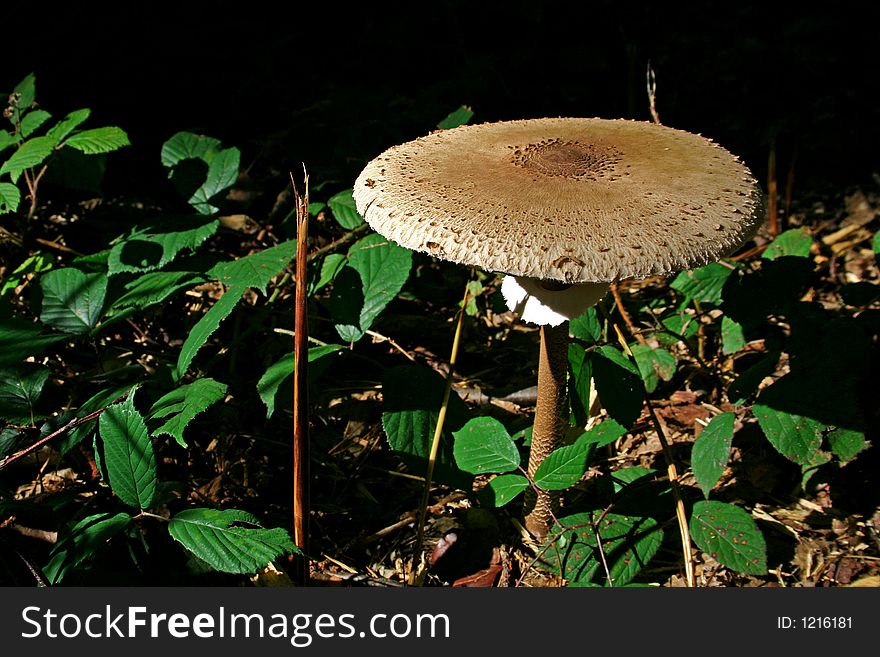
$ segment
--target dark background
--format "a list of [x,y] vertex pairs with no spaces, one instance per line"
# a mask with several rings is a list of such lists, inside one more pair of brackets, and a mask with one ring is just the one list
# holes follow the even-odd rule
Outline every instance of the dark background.
[[870,3],[829,2],[808,10],[797,4],[578,2],[473,2],[389,3],[122,3],[107,7],[83,3],[57,8],[39,3],[3,7],[4,64],[0,69],[0,89],[9,90],[28,72],[37,72],[37,101],[58,116],[82,106],[94,109],[91,125],[116,124],[127,130],[135,147],[115,155],[106,184],[109,192],[141,191],[163,178],[157,152],[163,141],[179,130],[200,131],[244,150],[243,166],[258,164],[284,171],[305,160],[317,181],[330,180],[348,187],[365,161],[392,144],[424,134],[449,112],[464,103],[475,109],[474,122],[556,115],[649,118],[644,74],[649,58],[658,77],[658,110],[664,124],[706,135],[743,157],[764,182],[771,141],[776,140],[782,178],[795,156],[795,193],[818,184],[857,184],[871,178],[879,134],[877,39],[880,12]]

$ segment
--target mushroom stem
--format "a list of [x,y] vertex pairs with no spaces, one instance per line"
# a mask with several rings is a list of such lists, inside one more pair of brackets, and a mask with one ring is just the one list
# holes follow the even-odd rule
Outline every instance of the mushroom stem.
[[[568,359],[569,321],[554,327],[547,325],[541,327],[540,349],[538,373],[538,389],[534,423],[528,467],[528,476],[533,477],[539,466],[548,455],[560,446],[566,414]],[[560,496],[558,491],[538,491],[530,488],[525,500],[525,528],[538,538],[543,539],[549,531]]]

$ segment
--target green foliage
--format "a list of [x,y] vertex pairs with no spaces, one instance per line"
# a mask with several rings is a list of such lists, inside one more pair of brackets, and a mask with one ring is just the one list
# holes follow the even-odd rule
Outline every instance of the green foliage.
[[[383,403],[382,422],[391,447],[412,470],[415,474],[422,475],[426,468],[438,415],[443,399],[445,382],[441,376],[429,368],[417,365],[402,365],[388,370],[382,379]],[[456,466],[453,454],[453,434],[461,429],[467,421],[468,409],[457,395],[451,394],[449,402],[434,473],[434,479],[466,490],[470,488],[471,476]]]
[[769,260],[774,260],[783,256],[788,256],[809,257],[812,244],[812,238],[808,232],[802,228],[794,228],[786,231],[778,235],[763,253],[762,257]]
[[454,433],[454,455],[458,467],[471,474],[494,473],[505,473],[516,469],[520,463],[520,456],[515,444],[507,431],[499,421],[490,417],[478,417],[470,420],[460,429]]
[[457,127],[467,124],[473,116],[474,114],[473,110],[467,106],[462,106],[452,112],[437,124],[437,128],[443,130],[451,129]]
[[534,477],[535,484],[544,490],[563,490],[577,483],[584,475],[594,444],[582,438],[573,444],[558,448],[548,455],[535,472]]
[[492,507],[502,507],[514,499],[521,493],[529,487],[529,482],[526,477],[518,474],[503,474],[497,476],[490,480],[488,484],[481,492],[480,500],[487,506]]
[[376,234],[371,234],[355,243],[348,252],[348,263],[337,276],[328,306],[340,337],[347,342],[356,342],[369,330],[376,318],[388,304],[400,291],[409,276],[412,263],[412,252],[397,245]]
[[[292,378],[294,370],[295,354],[292,352],[287,354],[270,366],[265,372],[257,384],[257,388],[260,398],[267,407],[267,418],[273,416],[279,393],[282,389],[284,383]],[[344,350],[342,345],[331,344],[313,347],[308,350],[308,359],[309,367],[308,372],[309,384],[312,385],[319,375],[330,366],[335,355]]]
[[162,163],[168,170],[168,175],[177,189],[200,214],[210,215],[216,212],[223,192],[234,185],[238,177],[240,161],[240,151],[236,148],[222,148],[219,140],[187,132],[178,132],[162,146],[161,159]]
[[169,522],[169,531],[172,537],[197,557],[219,571],[238,574],[253,573],[284,554],[300,553],[285,530],[280,528],[264,529],[253,515],[239,510],[218,510],[202,508],[184,510],[176,515]]
[[296,255],[296,240],[291,240],[238,259],[219,263],[211,268],[208,272],[209,276],[215,278],[226,285],[245,288],[250,287],[258,290],[265,294],[270,280],[289,265]]
[[638,369],[621,351],[609,345],[602,345],[590,353],[593,374],[600,400],[613,420],[627,427],[632,425],[640,415],[644,398],[644,388]]
[[96,326],[101,316],[107,288],[107,277],[102,274],[85,274],[76,268],[63,268],[48,272],[40,279],[43,295],[40,319],[46,324],[60,331],[77,335],[86,334]]
[[182,446],[188,446],[183,436],[184,430],[195,417],[223,398],[227,390],[227,386],[212,379],[205,377],[171,391],[153,403],[148,416],[153,420],[165,419],[165,421],[151,432],[152,436],[167,435],[171,436]]
[[[562,517],[548,539],[550,546],[545,553],[546,566],[563,578],[571,585],[600,584],[609,585],[608,576],[613,586],[622,586],[631,582],[655,555],[663,540],[663,530],[654,518],[596,512],[586,512]],[[608,567],[607,574],[603,568],[603,554]],[[602,545],[600,553],[599,540]]]
[[102,461],[107,471],[111,487],[118,497],[126,504],[141,509],[149,508],[156,490],[156,461],[150,436],[143,418],[134,406],[134,389],[124,402],[110,406],[100,417],[99,429],[103,450]]
[[357,211],[354,199],[352,195],[353,189],[346,189],[336,194],[327,200],[327,204],[330,208],[334,217],[341,227],[347,230],[353,229],[364,223]]
[[719,479],[728,461],[734,432],[735,414],[727,412],[714,417],[701,433],[694,444],[691,458],[694,475],[700,488],[706,498]]
[[13,368],[6,368],[0,369],[0,416],[9,422],[20,424],[34,424],[34,420],[44,417],[37,409],[37,403],[50,372],[45,366],[32,363],[25,363]]
[[742,326],[738,323],[725,315],[721,321],[722,353],[728,355],[735,353],[744,347],[746,343]]
[[632,344],[630,348],[646,389],[650,393],[655,391],[661,379],[665,381],[670,381],[675,373],[676,369],[676,359],[671,353],[662,347],[653,347],[647,344]]
[[[35,195],[40,179],[56,154],[75,151],[88,155],[108,153],[129,145],[128,135],[116,126],[79,130],[79,126],[88,119],[89,110],[77,110],[58,123],[49,126],[52,114],[35,106],[36,89],[34,73],[19,82],[10,98],[5,114],[12,125],[12,129],[0,131],[0,153],[14,146],[15,150],[0,165],[0,177],[8,176],[9,182],[0,182],[0,214],[17,212],[22,196],[17,184],[23,174],[27,176],[31,193]],[[44,135],[35,134],[48,125],[48,129]],[[32,199],[35,208],[36,199]]]
[[180,378],[188,371],[193,359],[198,352],[207,342],[210,337],[217,329],[222,321],[230,315],[246,290],[246,285],[238,283],[228,289],[194,325],[182,347],[177,362],[177,373]]
[[100,513],[89,516],[77,522],[69,524],[59,533],[59,537],[49,556],[48,564],[42,570],[50,584],[58,584],[75,568],[87,561],[94,559],[109,540],[126,529],[132,521],[131,516],[123,511],[116,513]]
[[766,541],[751,516],[744,510],[733,505],[714,501],[703,501],[695,504],[689,526],[691,536],[698,547],[720,563],[741,573],[760,575],[767,572]]
[[219,222],[212,217],[197,216],[183,216],[161,217],[144,225],[136,226],[121,240],[114,245],[110,252],[108,262],[108,273],[112,276],[125,272],[136,273],[154,271],[165,266],[185,251],[190,251],[196,248],[216,232]]
[[729,267],[719,263],[712,263],[700,268],[682,272],[670,283],[670,287],[680,292],[689,299],[718,305],[722,297],[722,289],[733,270]]

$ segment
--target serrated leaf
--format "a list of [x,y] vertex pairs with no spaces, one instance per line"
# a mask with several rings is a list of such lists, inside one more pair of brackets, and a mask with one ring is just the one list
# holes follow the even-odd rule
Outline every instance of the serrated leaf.
[[243,284],[237,284],[228,288],[225,292],[199,320],[192,328],[180,351],[177,364],[177,377],[183,377],[187,371],[194,357],[217,329],[222,321],[230,315],[248,287]]
[[107,127],[97,128],[82,131],[71,135],[64,141],[64,145],[88,155],[107,153],[115,151],[131,144],[127,135],[120,127],[111,126]]
[[698,547],[709,554],[721,564],[741,573],[758,575],[765,574],[767,570],[766,557],[766,545],[763,535],[752,518],[745,510],[729,504],[712,501],[702,501],[695,503],[689,525],[691,536]]
[[867,449],[870,445],[865,436],[864,432],[849,429],[837,428],[828,432],[827,437],[831,450],[841,461],[845,463],[853,459],[861,452]]
[[633,466],[614,471],[608,475],[612,482],[612,487],[615,494],[619,493],[627,487],[645,477],[653,477],[657,471],[641,466]]
[[569,386],[569,401],[575,425],[584,426],[589,418],[590,397],[592,389],[592,368],[584,346],[573,341],[568,344],[568,358],[570,375]]
[[474,115],[473,111],[469,106],[463,105],[449,114],[437,124],[437,128],[444,130],[455,128],[467,124]]
[[674,280],[670,283],[670,287],[680,292],[690,299],[718,305],[722,298],[722,289],[733,270],[719,263],[712,263],[700,268],[679,273]]
[[13,183],[0,183],[0,214],[11,213],[17,211],[21,197],[20,190]]
[[[31,73],[18,83],[14,89],[14,93],[19,94],[18,107],[20,111],[25,111],[31,107],[35,99],[35,74]],[[17,122],[16,118],[13,122]]]
[[151,439],[143,418],[134,406],[134,389],[124,402],[110,406],[101,415],[99,421],[99,432],[103,447],[103,463],[107,471],[110,485],[115,494],[125,503],[136,508],[145,509],[150,506],[156,489],[156,462]]
[[308,292],[309,296],[313,295],[322,289],[336,278],[338,274],[346,264],[347,260],[345,255],[333,253],[335,254],[328,254],[323,260],[320,267],[319,274],[316,280],[312,279]]
[[[76,417],[81,418],[108,405],[132,389],[130,383],[121,384],[102,389],[80,405],[76,412]],[[60,437],[54,444],[57,450],[63,455],[76,445],[90,437],[98,423],[98,418],[83,423],[72,429],[67,434]]]
[[721,322],[722,351],[726,356],[737,352],[744,347],[746,343],[742,326],[738,323],[725,315],[723,315]]
[[625,427],[631,426],[640,415],[644,399],[644,386],[636,366],[617,349],[607,344],[590,352],[590,358],[594,380],[601,402],[611,417]]
[[217,231],[220,223],[214,218],[197,215],[188,216],[163,216],[134,229],[123,239],[115,244],[110,251],[108,259],[108,273],[112,276],[122,273],[144,273],[164,267],[185,251],[194,250]]
[[654,392],[660,380],[669,381],[674,376],[676,369],[676,358],[663,347],[653,347],[647,344],[633,344],[630,348],[647,392]]
[[205,377],[171,391],[156,401],[152,406],[149,412],[149,417],[154,420],[166,418],[164,423],[152,431],[152,436],[167,435],[172,436],[183,448],[188,446],[183,437],[184,430],[195,417],[223,398],[227,390],[227,386],[210,378]]
[[78,335],[87,333],[96,326],[101,316],[107,288],[107,276],[101,273],[85,274],[76,268],[63,268],[47,272],[40,279],[43,296],[40,318],[44,323],[63,332]]
[[[412,252],[399,246],[377,234],[371,234],[357,242],[349,251],[349,264],[339,274],[328,304],[338,332],[343,339],[349,342],[358,341],[372,325],[376,318],[392,299],[399,293],[409,276],[412,262]],[[356,296],[357,291],[350,276],[344,276],[349,268],[357,272],[360,279],[361,297]]]
[[[171,519],[168,529],[171,536],[197,557],[219,571],[237,574],[254,573],[282,555],[292,553],[301,554],[286,531],[280,528],[268,529],[261,528],[257,519],[249,513],[233,509],[221,510],[198,508],[181,511]],[[242,527],[238,523],[243,523],[257,527]]]
[[[607,513],[600,521],[598,512],[576,514],[559,519],[560,525],[555,525],[547,541],[552,545],[544,552],[545,565],[572,584],[601,583],[608,586],[607,578],[603,565],[603,559],[606,564],[614,586],[622,586],[628,583],[641,572],[660,547],[663,539],[663,531],[657,521],[649,517],[638,517]],[[596,531],[591,524],[595,520],[599,520],[597,529],[602,540],[602,553],[599,552]]]
[[212,204],[212,200],[224,191],[235,184],[238,177],[240,162],[240,151],[236,148],[228,148],[217,152],[210,162],[205,181],[195,192],[189,200],[190,204],[198,211],[203,214],[209,215],[217,211],[218,207]]
[[21,424],[33,424],[35,420],[46,416],[37,411],[37,403],[49,375],[49,370],[45,366],[32,363],[24,363],[15,368],[5,369],[0,369],[0,418],[8,423]]
[[702,431],[696,440],[692,449],[692,469],[698,484],[706,498],[719,479],[724,470],[729,459],[734,430],[735,414],[727,412],[714,417]]
[[590,307],[583,314],[569,321],[569,331],[571,335],[590,344],[597,342],[602,338],[602,327],[595,307]]
[[132,519],[130,515],[124,512],[114,513],[101,513],[89,516],[77,522],[66,526],[60,533],[58,541],[51,551],[48,564],[43,568],[43,572],[50,584],[59,584],[69,572],[93,558],[112,537],[120,533],[128,527]]
[[342,228],[349,230],[353,229],[362,224],[364,220],[357,211],[354,199],[352,195],[353,189],[346,189],[332,196],[327,202],[336,220]]
[[[291,352],[282,357],[266,370],[257,384],[258,394],[267,408],[267,419],[273,415],[277,401],[277,397],[284,383],[292,377],[294,372],[295,354]],[[332,363],[332,356],[346,349],[341,345],[331,344],[308,348],[308,361],[309,365],[308,376],[310,385]]]
[[191,272],[166,272],[162,271],[143,274],[125,285],[126,292],[114,301],[109,310],[115,311],[131,307],[143,309],[162,302],[179,291],[205,281],[204,275]]
[[6,130],[0,130],[0,152],[1,152],[10,147],[16,143],[13,134]]
[[0,318],[0,366],[10,365],[20,362],[27,357],[40,354],[44,348],[61,340],[65,339],[65,335],[45,333],[39,324],[12,317],[6,318]]
[[[424,475],[440,408],[444,398],[445,380],[437,372],[425,366],[412,364],[395,367],[386,371],[382,383],[383,405],[382,422],[391,447],[412,470],[415,474]],[[458,395],[452,394],[449,398],[449,403],[434,473],[434,480],[466,490],[470,489],[472,477],[457,467],[453,453],[453,433],[459,430],[467,421],[468,409]]]
[[220,149],[221,142],[217,139],[188,132],[178,132],[163,144],[161,151],[161,162],[167,168],[173,168],[181,162],[188,159],[207,159],[209,155]]
[[784,256],[809,257],[812,243],[812,236],[803,228],[795,228],[785,231],[778,235],[762,254],[762,258],[772,260]]
[[24,142],[0,168],[0,174],[9,173],[12,183],[16,183],[23,170],[38,166],[52,154],[57,144],[57,140],[53,137],[47,136],[39,136]]
[[20,134],[22,138],[27,138],[48,120],[52,117],[49,112],[42,110],[33,110],[25,115],[21,121]]
[[661,319],[661,324],[665,330],[656,332],[656,337],[660,343],[670,345],[689,338],[696,334],[699,327],[699,323],[695,316],[684,310],[679,310]]
[[597,447],[601,447],[613,443],[627,432],[627,428],[612,419],[607,419],[578,437],[577,442],[590,443]]
[[294,258],[296,253],[296,240],[291,240],[233,261],[219,263],[208,271],[208,276],[214,278],[227,285],[241,285],[256,289],[265,295],[267,287],[272,278],[288,266]]
[[505,473],[516,469],[520,463],[520,456],[515,444],[504,426],[496,419],[489,417],[478,417],[472,419],[454,433],[454,457],[459,468],[472,474],[495,473]]
[[784,456],[802,466],[817,464],[823,460],[821,449],[824,424],[814,419],[777,410],[763,404],[758,403],[753,406],[752,411],[769,442]]
[[89,109],[80,109],[69,113],[64,119],[51,128],[47,131],[47,136],[54,137],[59,143],[80,125],[86,121],[89,117],[91,112]]
[[503,474],[494,477],[480,493],[480,498],[484,504],[490,507],[500,508],[514,499],[522,492],[530,486],[527,478],[518,474]]
[[545,490],[562,490],[568,488],[578,482],[585,473],[589,457],[594,447],[592,443],[579,441],[574,444],[558,448],[546,457],[536,471],[533,478],[536,485]]

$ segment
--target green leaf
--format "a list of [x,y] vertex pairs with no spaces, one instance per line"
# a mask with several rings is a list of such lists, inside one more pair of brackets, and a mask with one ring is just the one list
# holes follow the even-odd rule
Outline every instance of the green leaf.
[[[81,418],[110,404],[123,395],[130,391],[131,387],[130,383],[124,383],[102,389],[80,405],[76,412],[76,417]],[[98,418],[83,423],[72,429],[67,434],[60,437],[55,444],[57,450],[63,455],[75,446],[90,437],[98,423]]]
[[[171,519],[168,529],[171,536],[197,557],[219,571],[237,574],[254,573],[282,555],[292,553],[301,554],[286,531],[280,528],[268,529],[260,528],[258,520],[249,513],[233,509],[223,510],[196,508],[180,512]],[[240,524],[253,525],[257,527],[244,527]]]
[[641,413],[644,397],[644,386],[636,366],[617,349],[608,345],[604,345],[589,353],[593,374],[600,400],[612,419],[627,427],[632,426]]
[[535,484],[545,490],[562,490],[568,488],[578,482],[583,476],[586,470],[588,460],[594,446],[591,442],[579,441],[574,444],[562,447],[555,450],[545,458],[536,471],[534,477]]
[[695,503],[689,525],[691,536],[698,547],[709,554],[721,564],[741,573],[758,575],[765,574],[767,570],[765,541],[763,535],[750,515],[742,509],[730,504],[712,501],[703,501]]
[[326,256],[321,263],[320,272],[317,280],[313,282],[308,291],[308,295],[313,295],[322,289],[328,284],[334,280],[347,262],[347,257],[341,254],[333,253]]
[[190,204],[202,214],[211,215],[219,209],[211,202],[224,191],[234,185],[238,177],[240,162],[240,151],[236,148],[221,150],[211,159],[205,181],[195,192],[189,200]]
[[769,442],[784,456],[800,465],[812,465],[824,460],[821,452],[823,424],[817,420],[811,418],[780,411],[760,403],[754,405],[752,410]]
[[725,314],[721,320],[722,354],[729,355],[735,353],[744,347],[746,343],[742,326],[738,323],[730,318]]
[[344,268],[337,278],[329,304],[336,328],[343,340],[350,342],[359,340],[372,325],[377,316],[398,293],[408,279],[412,261],[412,252],[397,245],[376,234],[371,234],[357,242],[349,251],[349,267],[357,272],[360,277],[362,300],[357,295],[350,275],[344,277],[348,268]]
[[[30,73],[13,89],[14,93],[19,94],[18,107],[22,113],[30,108],[34,102],[35,98],[35,73]],[[13,121],[16,122],[20,119],[13,117]]]
[[40,279],[43,296],[40,318],[45,324],[64,332],[77,335],[86,334],[97,325],[103,308],[107,286],[107,276],[101,273],[85,274],[76,268],[63,268],[47,272]]
[[0,369],[0,419],[10,423],[19,424],[33,424],[35,420],[46,416],[36,410],[37,401],[49,376],[49,370],[45,366],[32,363],[25,363],[13,369]]
[[12,317],[6,318],[0,318],[0,366],[11,365],[22,361],[27,357],[40,354],[44,348],[61,340],[65,339],[66,335],[45,333],[39,324]]
[[454,434],[454,457],[459,468],[472,474],[495,473],[505,473],[516,469],[520,463],[520,455],[515,444],[504,426],[496,419],[489,417],[478,417],[470,420]]
[[114,126],[86,130],[73,134],[65,140],[64,145],[88,155],[112,152],[130,144],[127,134],[121,129]]
[[569,584],[608,583],[603,565],[603,555],[615,587],[625,585],[641,572],[660,547],[663,539],[663,531],[657,521],[649,517],[637,517],[606,513],[597,526],[603,544],[600,554],[596,534],[591,522],[599,519],[600,512],[572,514],[559,519],[560,525],[556,525],[548,538],[549,547],[544,554],[544,560],[553,571],[567,580]]
[[874,235],[872,242],[872,248],[875,256],[880,254],[880,231],[876,231]]
[[50,270],[54,265],[54,259],[49,255],[37,252],[24,260],[12,273],[3,284],[0,288],[0,296],[4,295],[18,286],[26,275],[35,273],[39,273]]
[[39,136],[31,139],[23,143],[13,155],[0,166],[0,174],[9,173],[12,182],[16,183],[23,170],[38,166],[52,154],[57,144],[57,140],[49,136]]
[[627,433],[627,429],[613,419],[607,419],[583,434],[577,440],[578,443],[588,443],[593,444],[598,448],[612,443],[622,436]]
[[660,380],[667,381],[671,380],[676,370],[676,360],[674,356],[662,347],[655,348],[647,344],[633,344],[630,348],[646,389],[649,393],[655,390]]
[[803,228],[795,228],[786,231],[778,235],[762,254],[762,258],[772,260],[784,256],[809,257],[812,243],[812,236]]
[[101,513],[89,516],[77,522],[65,526],[59,534],[59,539],[51,551],[48,564],[43,568],[43,573],[51,584],[58,584],[74,569],[95,557],[111,538],[126,529],[133,519],[125,512],[113,513]]
[[190,272],[168,272],[163,271],[144,274],[125,285],[126,292],[114,301],[109,310],[116,311],[131,307],[143,309],[162,302],[180,290],[190,287],[205,281],[205,277],[201,274]]
[[15,184],[5,182],[0,184],[0,214],[11,213],[16,211],[20,203],[21,195],[19,190]]
[[569,389],[569,401],[575,425],[584,426],[589,418],[590,396],[592,388],[592,368],[584,346],[573,341],[568,344],[568,357],[570,374]]
[[571,335],[590,344],[600,341],[602,336],[602,327],[595,307],[590,307],[581,315],[569,321],[569,331]]
[[775,372],[780,356],[780,352],[769,352],[763,358],[740,374],[730,385],[728,389],[728,397],[732,404],[742,404],[757,390],[762,380]]
[[13,134],[6,130],[0,130],[0,153],[16,143]]
[[33,110],[25,115],[21,122],[20,133],[21,137],[26,138],[32,134],[49,119],[51,118],[51,114],[49,112],[42,110]]
[[182,378],[187,371],[194,357],[217,329],[222,321],[230,315],[247,288],[245,284],[238,283],[228,288],[225,292],[199,320],[192,328],[180,351],[177,366],[177,375]]
[[47,131],[47,136],[53,137],[60,142],[79,126],[89,118],[91,110],[87,109],[80,109],[69,113],[64,119]]
[[199,159],[203,160],[210,159],[213,153],[220,149],[221,142],[213,138],[186,132],[178,132],[163,144],[161,151],[161,160],[163,165],[169,169],[188,159]]
[[346,189],[332,196],[327,202],[336,220],[342,228],[349,230],[353,229],[365,222],[357,211],[354,199],[352,195],[353,189]]
[[441,121],[437,125],[438,129],[445,130],[455,128],[467,124],[474,115],[473,111],[469,106],[463,105],[449,114]]
[[530,486],[527,478],[518,474],[503,474],[494,477],[480,493],[480,500],[487,506],[497,508],[502,507],[514,499],[522,492]]
[[681,272],[676,277],[669,285],[690,299],[706,303],[719,304],[722,298],[721,292],[724,285],[733,270],[719,263],[710,263],[709,265],[693,270]]
[[686,340],[696,334],[699,327],[699,323],[695,316],[684,310],[679,310],[661,319],[661,324],[666,331],[658,331],[656,334],[658,341],[664,344],[675,344],[681,341]]
[[110,486],[119,498],[125,503],[136,508],[145,509],[150,506],[156,489],[156,461],[150,436],[143,418],[134,406],[134,388],[124,402],[110,406],[101,414],[99,422],[99,431],[103,447],[103,463],[107,470]]
[[233,261],[219,263],[209,270],[208,275],[227,285],[242,285],[256,289],[265,295],[267,287],[272,278],[288,266],[294,258],[296,253],[296,240],[291,240]]
[[[291,352],[282,357],[267,369],[257,384],[258,394],[267,408],[267,419],[273,415],[277,401],[278,394],[285,382],[293,376],[295,359],[295,354]],[[342,345],[329,344],[309,348],[308,353],[309,368],[308,373],[309,384],[311,385],[314,381],[332,362],[332,357],[345,349]]]
[[729,411],[714,417],[699,435],[692,448],[692,468],[698,484],[706,498],[719,479],[729,459],[734,430],[735,415]]
[[108,272],[111,276],[126,272],[139,273],[151,271],[164,267],[185,250],[194,250],[217,231],[220,222],[214,218],[197,215],[191,216],[169,216],[161,217],[134,229],[122,240],[116,243],[111,249],[108,260]]
[[845,463],[851,460],[861,452],[865,450],[870,446],[863,432],[847,429],[837,428],[830,431],[827,436],[831,450],[841,461]]
[[[386,371],[382,381],[383,407],[382,421],[391,447],[412,470],[415,474],[424,475],[439,411],[444,398],[445,380],[437,372],[425,366],[412,364],[395,367]],[[456,466],[453,451],[453,433],[459,430],[467,421],[468,409],[458,395],[451,393],[438,453],[434,476],[435,480],[469,491],[472,478]]]
[[614,493],[617,494],[635,482],[647,477],[653,477],[657,471],[640,466],[633,466],[611,472],[608,476],[611,480]]
[[165,418],[165,422],[160,426],[151,432],[153,437],[164,434],[172,437],[182,446],[186,448],[187,444],[183,437],[184,430],[193,419],[225,396],[227,390],[227,386],[210,378],[201,378],[190,384],[183,385],[163,396],[153,404],[148,414],[151,419],[156,420]]

